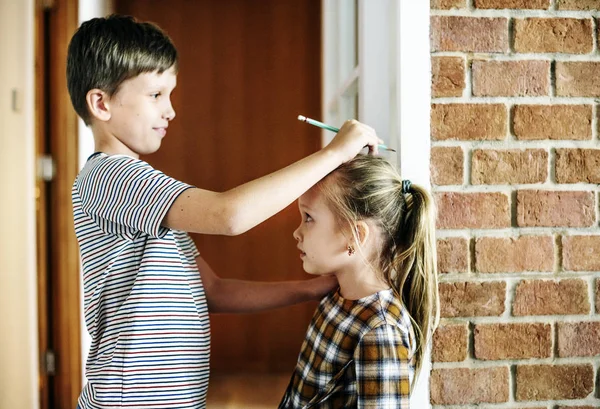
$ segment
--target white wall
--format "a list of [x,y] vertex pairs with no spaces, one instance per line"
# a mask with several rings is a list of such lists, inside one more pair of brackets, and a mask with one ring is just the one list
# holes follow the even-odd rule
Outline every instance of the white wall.
[[[19,408],[34,409],[39,407],[38,378],[37,280],[36,274],[34,142],[34,38],[33,30],[34,0],[0,0],[0,224],[0,335],[0,408]],[[16,111],[12,105],[13,89],[17,92]]]
[[[395,40],[397,53],[395,57],[396,88],[394,105],[397,111],[394,117],[400,119],[397,127],[399,144],[399,162],[402,177],[422,186],[430,188],[430,132],[431,76],[429,35],[430,5],[428,1],[398,1],[397,12],[398,29]],[[411,399],[411,407],[422,408],[430,408],[429,378],[431,367],[431,344],[427,349],[419,378]]]
[[399,159],[402,177],[425,187],[430,187],[430,152],[431,148],[430,127],[431,86],[430,42],[429,38],[430,6],[429,1],[399,1],[397,11],[398,31],[396,35],[396,45],[395,66],[397,75],[395,107],[397,111],[394,117],[400,119],[397,130],[400,134],[396,137],[400,140],[399,149]]

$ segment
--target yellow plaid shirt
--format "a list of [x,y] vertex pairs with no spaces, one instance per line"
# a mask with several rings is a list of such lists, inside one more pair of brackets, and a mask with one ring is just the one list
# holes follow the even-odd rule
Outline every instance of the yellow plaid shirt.
[[410,385],[414,374],[414,334],[408,312],[389,288],[359,300],[344,300],[338,291],[330,294],[321,301],[310,324],[300,352],[297,364],[288,388],[279,409],[317,408],[326,409],[349,408],[367,408],[388,409],[409,408]]

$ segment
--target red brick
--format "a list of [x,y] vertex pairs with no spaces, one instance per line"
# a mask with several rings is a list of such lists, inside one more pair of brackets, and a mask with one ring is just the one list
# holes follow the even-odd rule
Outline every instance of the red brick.
[[474,0],[474,4],[475,8],[484,9],[548,9],[550,4],[550,0]]
[[438,185],[459,185],[463,183],[463,169],[464,155],[461,147],[433,147],[431,150],[431,176],[433,184]]
[[431,403],[435,405],[469,404],[486,403],[494,403],[507,402],[509,397],[509,371],[507,366],[499,367],[472,369],[468,368],[436,369],[432,370],[430,379]]
[[466,239],[459,237],[452,237],[454,238],[438,239],[437,242],[438,273],[464,273],[468,271],[469,253],[468,243]]
[[583,364],[579,365],[518,365],[516,368],[516,395],[515,397],[517,401],[533,401],[571,399],[582,399],[588,396],[592,391],[594,387],[594,372],[592,364]]
[[431,117],[432,140],[505,140],[507,133],[507,123],[508,117],[506,107],[502,104],[432,104]]
[[472,155],[471,182],[473,185],[486,184],[523,184],[542,183],[546,181],[548,176],[548,153],[545,149],[507,150],[475,149]]
[[596,97],[600,96],[600,62],[566,62],[556,61],[556,96],[585,97]]
[[506,282],[495,281],[497,282],[466,282],[444,283],[439,283],[440,309],[441,316],[446,318],[457,317],[498,316],[502,314],[505,308],[506,288]]
[[597,11],[600,7],[600,0],[557,0],[557,10],[584,10]]
[[596,312],[597,314],[600,313],[600,279],[597,279],[595,282],[595,298]]
[[[548,407],[546,406],[536,406],[532,407],[528,406],[527,407],[523,406],[518,406],[514,409],[548,409]],[[484,409],[491,409],[489,408],[481,408]]]
[[453,362],[464,361],[467,357],[467,342],[468,332],[467,323],[460,324],[451,324],[437,327],[433,337],[432,356],[432,362]]
[[550,191],[532,190],[523,190],[517,192],[517,223],[519,227],[590,227],[594,225],[596,220],[595,211],[595,198],[593,192]]
[[588,314],[590,310],[590,305],[587,292],[587,285],[585,281],[578,279],[564,279],[557,282],[550,280],[526,280],[522,281],[517,285],[514,299],[512,312],[514,316],[543,315],[565,315]]
[[455,97],[462,96],[465,85],[465,60],[461,57],[442,57],[436,56],[431,58],[432,70],[432,97]]
[[466,0],[430,0],[430,8],[433,9],[442,9],[446,10],[454,8],[465,8],[466,6]]
[[484,237],[477,239],[475,246],[475,268],[477,272],[484,273],[500,273],[505,272],[509,273],[529,271],[542,272],[552,272],[554,269],[554,248],[553,237],[549,236],[521,236],[519,237]]
[[600,149],[556,149],[556,179],[557,183],[587,183],[600,184]]
[[[474,52],[505,53],[509,51],[508,28],[508,20],[505,18],[483,18],[451,16],[431,16],[431,51],[453,51]],[[472,34],[477,32],[477,36]]]
[[563,139],[568,140],[588,140],[592,138],[592,105],[517,105],[512,108],[513,116],[513,131],[518,140],[535,140],[548,139],[559,140]]
[[593,28],[591,19],[559,18],[527,18],[525,19],[516,19],[514,23],[514,47],[516,52],[525,53],[557,53],[586,54],[592,52],[593,46]]
[[438,211],[437,227],[440,229],[461,229],[468,228],[489,229],[509,227],[511,222],[509,204],[507,195],[503,193],[466,193],[447,192],[435,194]]
[[[555,409],[598,409],[598,407],[594,406],[564,406],[560,405],[555,407],[557,408]],[[545,408],[538,408],[541,409],[547,409]]]
[[496,360],[513,359],[544,358],[551,357],[552,337],[552,330],[551,325],[539,323],[524,323],[522,324],[480,324],[475,327],[474,332],[474,340],[475,358],[482,360]]
[[600,355],[600,322],[588,322],[570,323],[563,322],[557,324],[557,339],[558,353],[559,357],[592,356]]
[[572,236],[562,236],[563,267],[566,271],[600,271],[600,235],[576,235]]
[[473,95],[478,96],[544,96],[549,95],[550,85],[550,61],[525,60],[517,61],[489,61],[477,60],[472,62]]

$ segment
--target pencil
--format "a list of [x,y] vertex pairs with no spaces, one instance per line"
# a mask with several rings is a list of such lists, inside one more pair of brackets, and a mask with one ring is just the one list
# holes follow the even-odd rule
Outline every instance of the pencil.
[[[339,128],[334,127],[313,119],[300,115],[299,114],[298,119],[298,120],[302,121],[317,127],[331,131],[336,133],[339,132]],[[379,143],[378,148],[389,151],[396,152],[394,149],[390,148],[385,145]]]

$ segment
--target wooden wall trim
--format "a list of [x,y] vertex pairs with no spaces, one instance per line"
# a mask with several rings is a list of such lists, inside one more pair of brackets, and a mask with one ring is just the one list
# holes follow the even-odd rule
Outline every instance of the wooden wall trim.
[[78,0],[54,0],[49,16],[50,49],[48,54],[49,62],[48,130],[50,139],[50,151],[55,161],[56,176],[51,185],[50,200],[50,241],[49,245],[50,257],[50,291],[52,318],[51,336],[53,348],[56,354],[56,373],[53,379],[54,408],[73,408],[82,388],[80,322],[80,258],[74,230],[71,196],[71,188],[78,171],[78,120],[69,98],[66,80],[66,61],[68,44],[78,25]]

